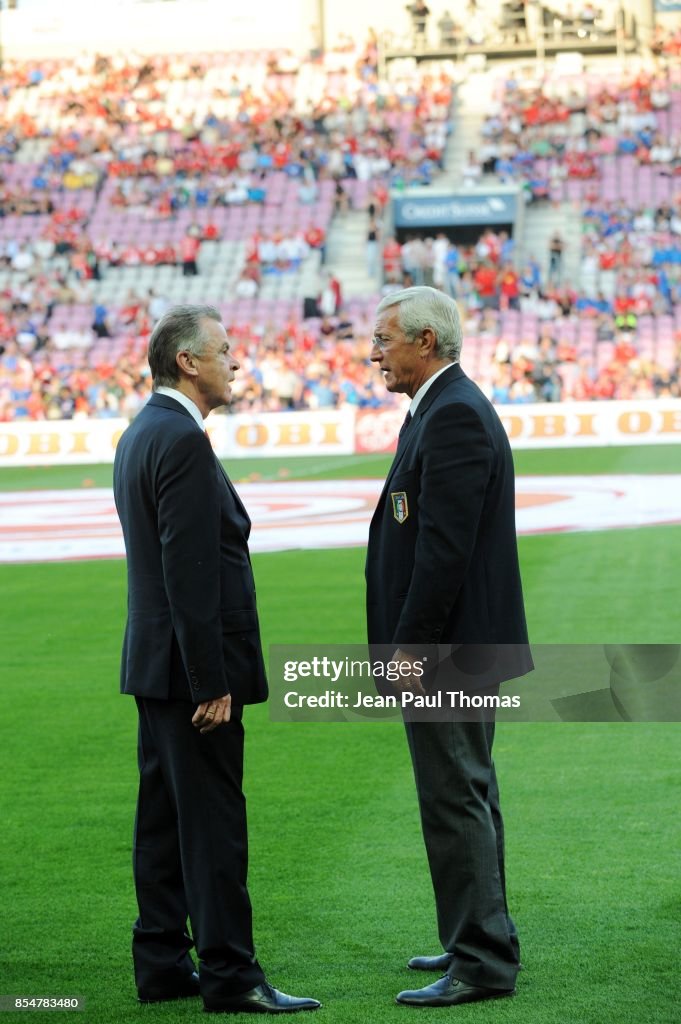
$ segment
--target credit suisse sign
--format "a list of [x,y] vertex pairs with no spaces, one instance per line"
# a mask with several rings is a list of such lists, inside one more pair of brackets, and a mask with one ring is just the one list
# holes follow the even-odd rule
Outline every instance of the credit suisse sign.
[[476,194],[471,196],[459,195],[448,197],[406,197],[393,199],[393,210],[394,224],[398,228],[465,225],[470,224],[511,224],[516,220],[516,195],[502,194],[494,194],[484,195]]

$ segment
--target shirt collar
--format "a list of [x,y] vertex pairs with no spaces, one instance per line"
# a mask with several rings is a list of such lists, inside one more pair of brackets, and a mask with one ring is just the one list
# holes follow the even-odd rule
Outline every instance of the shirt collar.
[[201,413],[197,406],[190,398],[180,391],[169,387],[161,386],[155,389],[155,393],[163,395],[172,398],[180,404],[190,413],[202,432],[205,432],[205,424]]
[[413,417],[416,412],[418,407],[428,390],[438,377],[448,370],[452,366],[457,363],[449,363],[426,380],[422,386],[418,390],[414,396],[409,407],[409,411]]

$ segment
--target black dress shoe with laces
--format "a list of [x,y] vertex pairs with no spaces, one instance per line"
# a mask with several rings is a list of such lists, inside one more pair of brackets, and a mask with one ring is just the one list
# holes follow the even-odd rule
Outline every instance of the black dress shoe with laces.
[[208,1012],[217,1012],[234,1013],[243,1012],[276,1014],[315,1010],[320,1007],[321,1003],[314,999],[302,997],[295,997],[279,991],[265,982],[246,992],[232,997],[223,997],[219,1000],[206,1002],[203,1009]]
[[414,1006],[453,1006],[478,1001],[513,996],[515,989],[503,990],[478,987],[445,975],[434,984],[418,990],[407,990],[398,994],[395,1001],[400,1004]]
[[155,1003],[194,997],[200,994],[198,973],[194,972],[170,985],[164,985],[157,988],[152,987],[140,990],[138,994],[139,1003]]
[[435,956],[419,956],[411,958],[408,962],[407,967],[412,970],[439,972],[441,974],[446,973],[450,966],[453,960],[453,954],[449,953],[445,953]]

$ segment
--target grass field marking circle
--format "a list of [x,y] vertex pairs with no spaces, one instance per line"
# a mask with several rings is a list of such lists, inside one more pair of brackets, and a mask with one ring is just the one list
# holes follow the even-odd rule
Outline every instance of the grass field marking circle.
[[[516,484],[516,517],[520,535],[590,530],[604,530],[681,522],[681,475],[518,477]],[[366,545],[370,520],[384,484],[382,479],[248,482],[237,486],[252,519],[251,550],[257,553],[296,549],[324,549]],[[14,492],[0,493],[0,563],[59,561],[77,559],[124,557],[124,548],[111,490],[107,488]]]

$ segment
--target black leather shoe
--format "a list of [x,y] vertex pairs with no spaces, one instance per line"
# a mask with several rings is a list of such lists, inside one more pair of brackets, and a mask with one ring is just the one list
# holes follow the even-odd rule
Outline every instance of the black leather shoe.
[[155,1003],[199,996],[200,992],[198,973],[193,972],[171,987],[151,988],[139,991],[138,997],[139,1003]]
[[296,997],[280,992],[265,982],[250,990],[233,997],[224,997],[218,1001],[204,1004],[204,1009],[208,1012],[219,1012],[234,1013],[241,1012],[264,1013],[288,1013],[313,1010],[318,1009],[321,1005],[319,1001],[309,998]]
[[515,993],[515,989],[505,990],[483,988],[471,985],[445,975],[434,984],[418,990],[409,990],[399,993],[395,1001],[400,1004],[415,1006],[451,1006],[478,1001],[511,996]]
[[453,954],[449,953],[445,953],[437,956],[419,956],[411,958],[408,962],[407,967],[412,970],[429,971],[438,972],[442,974],[446,973],[450,966],[453,960]]

